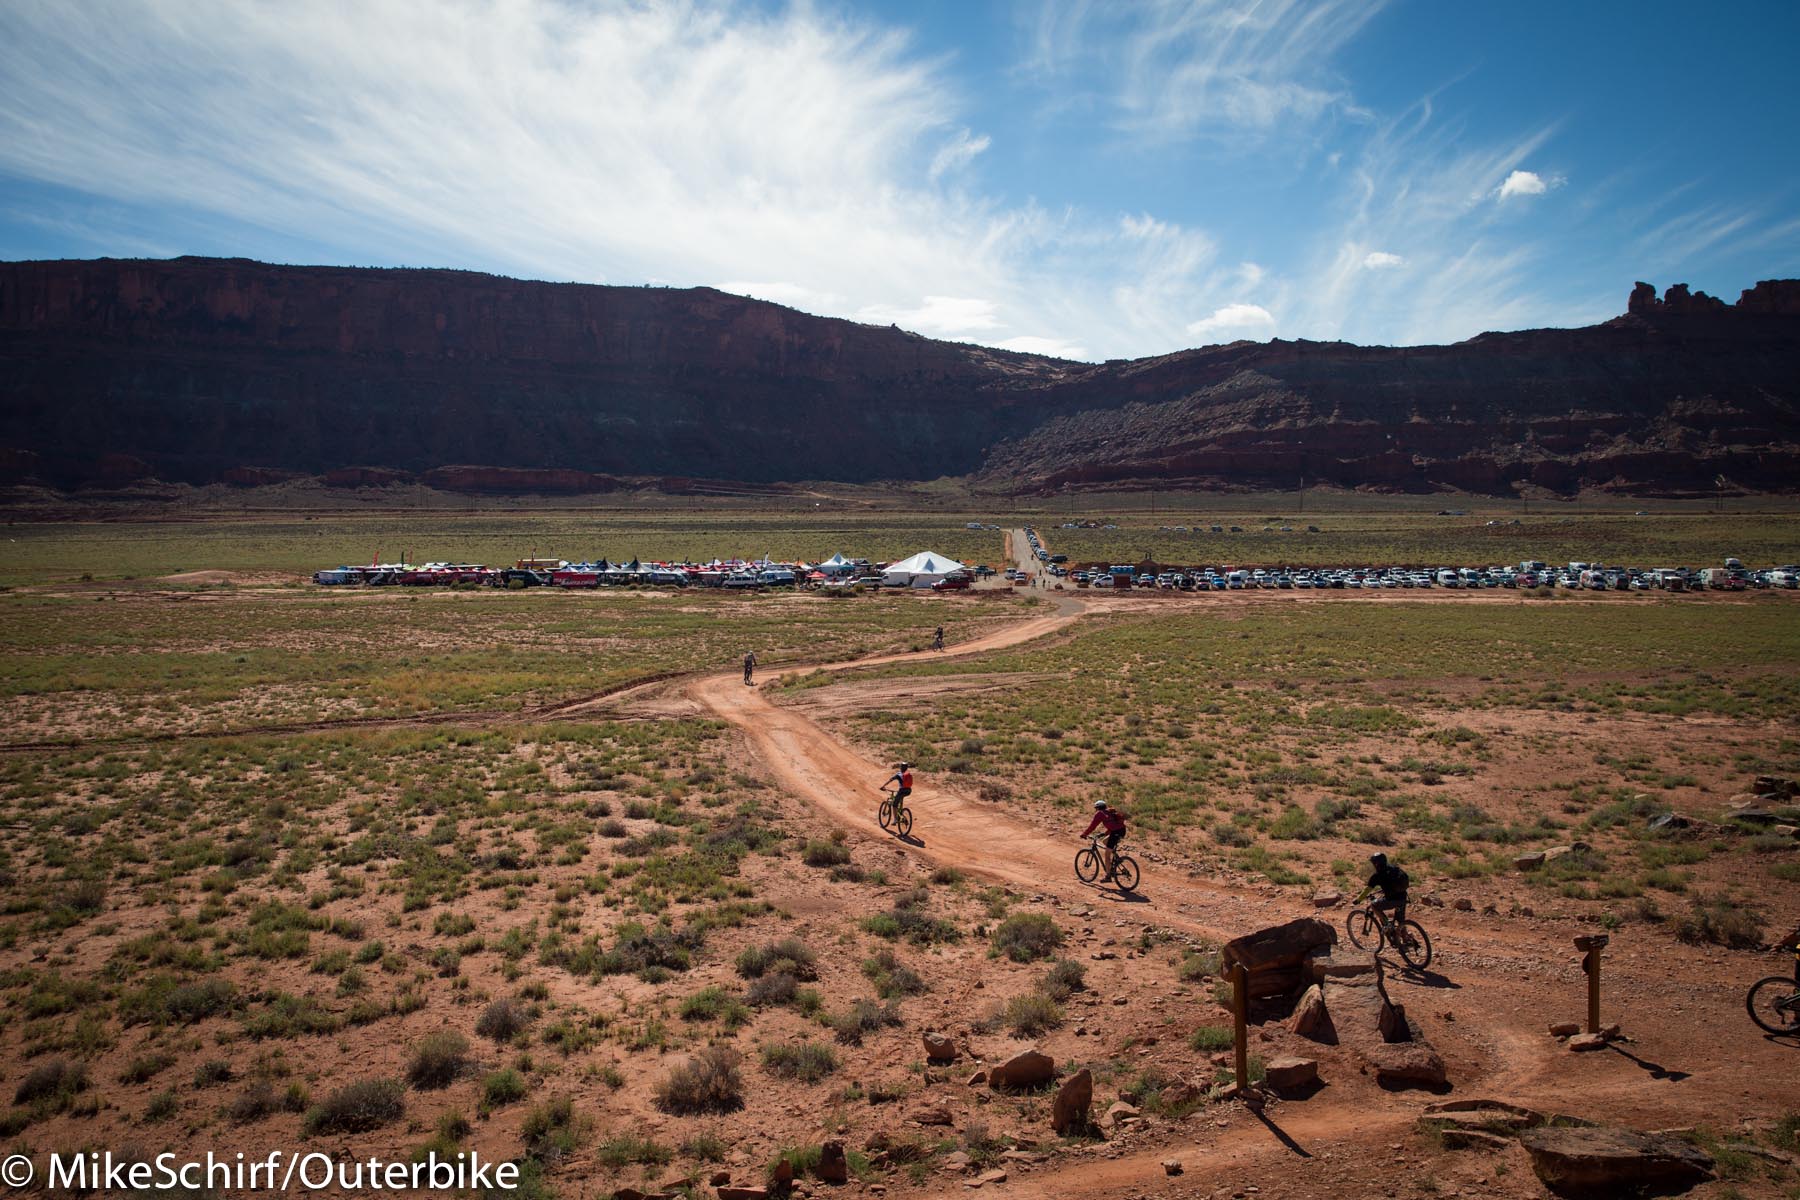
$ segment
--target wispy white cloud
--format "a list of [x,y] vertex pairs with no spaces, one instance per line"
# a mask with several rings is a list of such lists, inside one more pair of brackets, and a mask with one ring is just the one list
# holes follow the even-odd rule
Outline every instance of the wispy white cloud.
[[1083,1],[1041,5],[1029,34],[1028,70],[1063,91],[1075,80],[1090,80],[1116,123],[1146,136],[1169,139],[1198,135],[1223,136],[1262,133],[1288,119],[1308,120],[1334,109],[1356,117],[1366,116],[1331,66],[1332,59],[1382,8],[1386,0],[1147,0],[1132,4],[1096,4]]
[[1396,268],[1404,265],[1406,260],[1401,256],[1387,251],[1372,251],[1365,255],[1362,261],[1362,267],[1366,270],[1376,270]]
[[991,140],[987,135],[975,136],[966,129],[962,129],[933,156],[928,173],[930,179],[935,181],[945,174],[967,165],[990,147]]
[[114,7],[22,0],[0,6],[0,171],[117,204],[154,206],[271,231],[270,242],[312,246],[332,261],[464,266],[543,278],[609,282],[708,283],[830,315],[897,323],[934,336],[1122,355],[1161,352],[1181,343],[1184,318],[1214,299],[1213,245],[1204,233],[1153,217],[1043,210],[951,185],[992,143],[970,128],[955,82],[901,33],[804,4],[773,11],[723,0],[612,6],[548,0],[337,0],[297,5],[228,0],[150,0]]
[[1203,340],[1226,338],[1254,338],[1271,335],[1275,327],[1275,318],[1268,310],[1259,305],[1239,302],[1222,306],[1209,316],[1188,324],[1186,330],[1190,335]]

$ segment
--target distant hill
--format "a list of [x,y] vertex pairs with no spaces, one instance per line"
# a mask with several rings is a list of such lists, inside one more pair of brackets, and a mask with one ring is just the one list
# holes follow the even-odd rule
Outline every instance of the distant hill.
[[1763,281],[1732,306],[1677,285],[1662,298],[1640,283],[1623,317],[1586,329],[1487,334],[1453,346],[1388,348],[1305,342],[1239,343],[1098,366],[1003,352],[804,313],[707,289],[627,288],[531,282],[458,271],[275,266],[241,260],[187,259],[0,263],[0,478],[66,487],[139,478],[255,484],[306,474],[353,486],[407,478],[464,491],[603,491],[625,480],[923,480],[959,475],[1005,491],[1144,486],[1452,488],[1505,494],[1523,483],[1562,492],[1591,485],[1643,492],[1711,491],[1720,475],[1736,488],[1794,491],[1800,482],[1800,280]]

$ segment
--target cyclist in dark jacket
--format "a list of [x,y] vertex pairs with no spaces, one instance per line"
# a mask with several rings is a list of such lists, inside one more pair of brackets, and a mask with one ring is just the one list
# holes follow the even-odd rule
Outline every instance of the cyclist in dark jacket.
[[1372,907],[1379,911],[1391,912],[1396,926],[1405,921],[1408,888],[1410,883],[1409,875],[1401,868],[1388,862],[1385,853],[1378,853],[1371,856],[1370,860],[1374,870],[1362,892],[1355,898],[1358,902],[1372,891],[1378,890],[1382,891],[1382,898],[1374,902]]

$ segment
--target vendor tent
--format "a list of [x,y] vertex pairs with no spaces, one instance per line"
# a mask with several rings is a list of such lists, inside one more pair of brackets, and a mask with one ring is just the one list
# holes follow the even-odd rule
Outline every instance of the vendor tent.
[[828,576],[838,576],[850,574],[855,571],[855,564],[853,560],[847,558],[840,552],[835,554],[829,559],[818,564],[817,570]]
[[943,555],[926,551],[890,565],[883,572],[884,583],[916,587],[927,587],[953,573],[968,570],[964,565]]

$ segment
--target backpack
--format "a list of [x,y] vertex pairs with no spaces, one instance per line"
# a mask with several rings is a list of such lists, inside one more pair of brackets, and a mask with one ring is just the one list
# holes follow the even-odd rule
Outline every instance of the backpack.
[[1410,885],[1410,878],[1407,872],[1397,865],[1389,864],[1386,881],[1391,891],[1398,893],[1405,893]]

